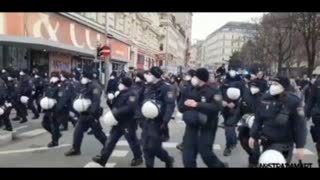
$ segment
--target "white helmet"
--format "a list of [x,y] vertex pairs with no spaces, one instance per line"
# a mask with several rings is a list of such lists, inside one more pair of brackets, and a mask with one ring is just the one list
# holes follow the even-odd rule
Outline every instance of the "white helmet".
[[245,114],[244,116],[243,114],[243,119],[246,125],[250,128],[251,128],[254,122],[255,117],[254,114]]
[[239,99],[239,98],[241,94],[240,89],[232,87],[231,87],[227,89],[227,94],[228,98],[232,99],[230,100],[235,100]]
[[113,111],[110,111],[108,112],[103,116],[101,120],[101,124],[103,124],[105,126],[115,126],[119,123],[118,122],[115,118],[112,112]]
[[76,99],[73,104],[73,108],[78,112],[84,112],[88,109],[91,104],[91,101],[88,99],[78,98],[80,99]]
[[4,114],[4,109],[2,108],[0,108],[0,116]]
[[42,109],[47,110],[52,109],[57,102],[56,100],[51,98],[45,97],[41,99],[40,104],[40,105]]
[[286,162],[286,160],[283,155],[279,151],[271,149],[264,151],[261,155],[259,159],[259,164],[270,164],[274,163],[279,164],[285,164]]
[[237,74],[238,73],[234,70],[230,70],[229,73],[230,77],[234,78]]
[[141,110],[142,114],[145,118],[152,119],[156,118],[159,115],[160,109],[154,101],[146,101],[142,106]]
[[28,103],[29,98],[26,96],[21,96],[20,98],[20,102],[24,104]]
[[115,96],[114,95],[113,93],[108,93],[107,97],[109,101],[110,100],[113,100]]

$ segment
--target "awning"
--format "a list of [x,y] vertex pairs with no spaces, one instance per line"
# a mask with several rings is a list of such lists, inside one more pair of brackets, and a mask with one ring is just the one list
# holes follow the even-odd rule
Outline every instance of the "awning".
[[5,35],[0,35],[0,44],[3,45],[12,45],[18,47],[28,48],[32,49],[41,50],[53,51],[71,54],[77,56],[84,56],[90,58],[94,58],[95,56],[95,51],[90,49],[78,48],[71,45],[66,44],[53,41],[41,39],[41,38],[11,36]]

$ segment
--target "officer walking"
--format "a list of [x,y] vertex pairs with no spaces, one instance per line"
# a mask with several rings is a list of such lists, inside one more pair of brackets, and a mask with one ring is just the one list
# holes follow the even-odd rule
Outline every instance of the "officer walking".
[[204,68],[200,68],[196,70],[195,75],[191,80],[192,87],[185,89],[179,102],[179,108],[183,115],[183,120],[185,121],[186,125],[185,133],[183,139],[183,161],[184,167],[193,168],[197,167],[196,160],[198,152],[200,154],[205,164],[209,167],[226,167],[217,157],[212,150],[216,133],[218,122],[218,114],[222,107],[221,100],[222,102],[222,97],[217,89],[212,89],[207,83],[209,79],[209,72]]
[[249,145],[253,150],[254,144],[260,140],[264,151],[271,149],[281,152],[288,163],[291,161],[294,145],[296,145],[298,160],[303,160],[304,154],[303,149],[306,142],[306,124],[304,114],[304,110],[301,105],[301,101],[298,97],[286,91],[289,89],[290,83],[289,79],[285,77],[279,77],[272,79],[268,94],[266,94],[261,98],[261,102],[257,108],[253,125],[250,132]]
[[238,129],[239,135],[239,140],[242,147],[247,153],[249,156],[249,168],[252,167],[256,167],[258,164],[258,162],[260,154],[260,147],[258,143],[256,142],[253,149],[250,148],[248,142],[250,135],[250,129],[252,126],[254,119],[254,114],[256,110],[258,104],[262,95],[261,90],[261,85],[258,80],[253,80],[248,83],[248,87],[244,88],[243,90],[243,94],[239,104],[237,112],[239,113],[237,117],[240,121],[240,125]]
[[61,131],[66,131],[68,130],[68,126],[69,120],[75,127],[76,121],[72,118],[70,117],[69,112],[71,111],[73,99],[72,96],[74,94],[74,90],[72,85],[70,81],[69,80],[69,76],[68,72],[62,71],[60,74],[60,79],[59,90],[58,94],[60,101],[62,105],[62,108],[60,108],[58,114],[58,118],[62,127]]
[[106,142],[101,152],[101,156],[97,156],[93,158],[93,160],[103,166],[105,166],[119,139],[124,135],[129,144],[131,150],[132,150],[134,157],[131,162],[131,166],[137,166],[143,163],[141,150],[139,142],[136,133],[137,127],[137,123],[134,118],[135,109],[138,104],[138,100],[136,92],[130,88],[132,84],[132,80],[127,77],[123,77],[120,81],[118,88],[120,93],[114,100],[111,107],[111,111],[106,114],[104,118],[106,122],[108,121],[112,123],[112,128],[110,132],[110,136]]
[[[180,93],[178,97],[177,96],[178,105],[180,101],[180,100],[184,93],[186,93],[189,89],[190,88],[192,87],[191,80],[194,76],[196,71],[192,69],[188,71],[185,76],[183,80],[183,82],[180,87]],[[178,150],[182,151],[183,149],[183,143],[181,143],[183,142],[179,143],[176,147]],[[179,108],[182,106],[178,106],[179,113],[183,111]],[[182,105],[184,102],[181,101]]]
[[111,106],[113,98],[116,96],[116,92],[118,91],[118,80],[117,75],[115,71],[113,71],[110,75],[110,80],[108,82],[107,88],[105,93],[107,96],[107,105]]
[[24,71],[20,71],[20,82],[19,80],[20,86],[20,97],[23,104],[22,108],[26,109],[23,111],[27,111],[27,106],[33,112],[34,116],[32,119],[37,119],[39,118],[39,114],[34,105],[33,102],[32,92],[35,92],[35,87],[33,83],[32,78],[27,74],[27,70],[22,70]]
[[0,128],[4,123],[5,127],[5,130],[10,131],[12,131],[12,126],[10,121],[9,118],[10,113],[11,109],[11,105],[7,102],[8,94],[8,90],[7,86],[5,82],[1,77],[0,80]]
[[134,90],[137,95],[137,108],[134,117],[135,121],[139,124],[140,128],[142,128],[143,121],[144,120],[139,117],[141,117],[141,113],[140,109],[142,105],[143,101],[143,95],[146,85],[146,81],[143,73],[137,73],[135,78],[134,81],[135,81],[133,85],[132,86],[132,90]]
[[141,110],[144,119],[142,131],[142,142],[143,150],[147,168],[154,168],[154,160],[157,156],[161,161],[165,162],[165,166],[169,168],[173,167],[173,163],[174,161],[173,157],[170,157],[167,151],[162,147],[163,137],[166,131],[166,129],[175,108],[175,99],[173,90],[171,86],[164,82],[161,78],[163,71],[158,67],[152,67],[149,72],[145,74],[145,78],[148,84],[145,90],[143,97],[143,104]]
[[59,119],[60,113],[64,107],[65,103],[63,98],[59,91],[59,81],[60,81],[58,72],[52,72],[51,74],[50,83],[44,93],[44,98],[40,99],[40,104],[42,108],[44,111],[44,115],[42,123],[43,128],[49,132],[51,134],[52,138],[51,142],[47,146],[50,147],[58,146],[58,142],[61,135],[59,128]]
[[81,145],[84,133],[90,128],[93,130],[93,134],[99,141],[103,146],[107,139],[98,120],[102,113],[102,108],[100,107],[101,89],[100,85],[93,81],[92,82],[93,77],[93,73],[89,70],[85,69],[83,73],[81,80],[81,86],[79,95],[73,104],[73,108],[81,114],[75,128],[74,133],[73,140],[73,144],[71,149],[65,153],[65,156],[81,155]]
[[33,77],[33,84],[34,82],[35,90],[33,92],[33,98],[35,101],[37,106],[37,110],[39,114],[41,112],[40,99],[43,96],[45,85],[44,79],[42,78],[37,70],[34,70]]
[[318,160],[318,164],[320,168],[320,91],[318,87],[320,86],[320,81],[319,77],[315,79],[313,79],[313,84],[309,83],[311,84],[309,90],[310,88],[310,93],[308,96],[306,103],[306,118],[308,119],[312,118],[313,125],[312,125],[310,130],[312,139],[315,144],[316,150],[317,150]]

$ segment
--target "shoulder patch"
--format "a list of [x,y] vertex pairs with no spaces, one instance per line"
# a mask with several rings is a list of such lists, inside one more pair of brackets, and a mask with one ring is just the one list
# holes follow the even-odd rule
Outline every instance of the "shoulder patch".
[[93,90],[93,94],[99,94],[99,90],[100,89],[96,88]]
[[222,95],[218,94],[215,94],[214,96],[214,100],[219,102],[222,101]]
[[130,96],[129,99],[130,102],[135,102],[136,98],[135,96]]
[[174,96],[174,92],[173,91],[169,91],[167,94],[168,98],[173,98]]
[[304,108],[300,106],[300,107],[297,108],[297,112],[299,116],[305,116]]

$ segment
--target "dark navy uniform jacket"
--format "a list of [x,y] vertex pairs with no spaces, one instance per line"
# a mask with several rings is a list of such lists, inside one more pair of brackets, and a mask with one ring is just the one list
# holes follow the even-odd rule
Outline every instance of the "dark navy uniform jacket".
[[4,105],[6,99],[8,94],[8,89],[6,84],[5,81],[0,78],[0,106]]
[[[178,103],[179,109],[183,114],[183,119],[186,123],[187,125],[197,127],[201,126],[204,127],[209,126],[214,121],[218,122],[218,114],[222,107],[221,103],[222,97],[219,91],[219,90],[209,87],[209,85],[205,84],[204,86],[200,87],[196,87],[190,86],[185,89]],[[196,101],[198,104],[198,106],[194,108],[188,107],[184,105],[184,103],[187,99],[191,99]]]
[[20,82],[20,95],[23,96],[31,97],[33,89],[34,91],[35,89],[35,87],[33,83],[32,78],[28,75],[23,75],[25,76],[21,77]]
[[86,84],[85,85],[81,84],[79,93],[78,97],[80,96],[86,99],[90,99],[91,103],[91,104],[86,112],[82,113],[84,114],[91,115],[95,117],[99,117],[101,114],[101,109],[100,104],[101,98],[101,86],[97,83],[94,81],[93,81]]
[[306,123],[304,117],[304,111],[301,105],[301,100],[296,96],[292,94],[287,93],[286,97],[282,97],[272,96],[270,94],[266,94],[261,98],[261,102],[258,106],[255,115],[255,120],[252,128],[251,129],[250,136],[257,139],[262,136],[271,142],[280,143],[295,143],[297,148],[303,148],[306,142]]
[[306,112],[306,117],[310,118],[313,115],[320,114],[320,81],[319,79],[315,81],[313,85],[310,86],[310,94],[308,96],[305,108]]
[[72,107],[72,103],[73,99],[72,95],[74,94],[74,90],[72,85],[70,81],[69,80],[65,80],[65,81],[60,83],[58,86],[58,96],[56,110],[58,112],[69,112]]
[[[58,101],[58,93],[59,89],[58,84],[55,84],[52,83],[48,84],[48,85],[44,92],[44,97],[49,97],[47,98],[56,99],[54,100]],[[49,111],[56,112],[56,109],[62,108],[60,107],[57,108],[57,105],[59,104],[55,104],[55,106],[51,109],[46,111]]]
[[114,99],[112,104],[110,108],[112,109],[112,112],[115,118],[119,123],[118,126],[127,125],[133,122],[133,118],[135,114],[136,108],[138,101],[137,95],[135,91],[131,88],[129,88],[129,89],[121,91],[120,92],[118,96]]
[[158,117],[154,119],[155,121],[156,122],[161,124],[164,123],[169,123],[175,108],[175,96],[173,88],[168,84],[164,82],[166,81],[161,80],[155,84],[151,84],[146,86],[143,96],[143,102],[150,100],[154,100],[158,103],[160,104],[160,112]]

